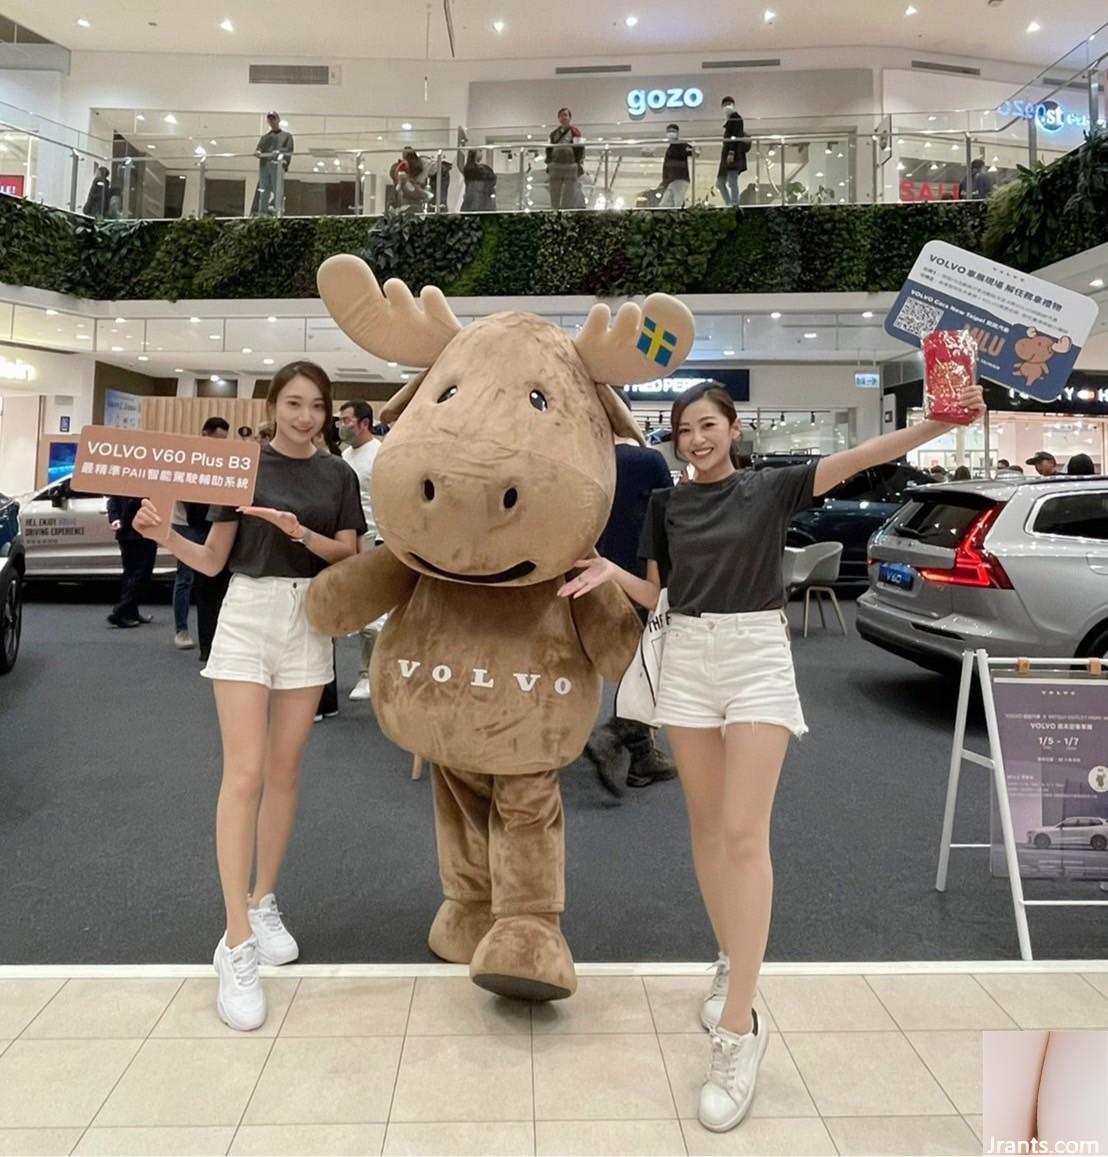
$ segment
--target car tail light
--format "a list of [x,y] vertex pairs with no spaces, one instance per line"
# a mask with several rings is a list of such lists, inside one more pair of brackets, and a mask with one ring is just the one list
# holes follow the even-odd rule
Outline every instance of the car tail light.
[[999,503],[984,511],[970,524],[956,549],[954,562],[951,568],[918,568],[918,572],[925,581],[968,587],[1002,589],[1013,589],[1011,582],[999,561],[983,548],[983,542],[1003,508],[1004,503]]

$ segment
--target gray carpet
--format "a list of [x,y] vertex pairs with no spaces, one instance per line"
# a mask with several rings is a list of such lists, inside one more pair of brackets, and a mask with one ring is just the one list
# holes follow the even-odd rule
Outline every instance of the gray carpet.
[[[0,679],[0,964],[207,961],[222,929],[212,839],[220,749],[210,688],[199,676],[196,654],[172,649],[169,606],[155,605],[156,625],[114,632],[104,626],[106,590],[42,587],[27,605],[23,653],[14,672]],[[775,915],[768,953],[772,961],[982,960],[1018,957],[1007,883],[988,876],[983,852],[955,852],[947,895],[932,890],[953,714],[955,686],[858,640],[818,631],[794,647],[811,736],[791,746],[774,815]],[[356,646],[346,639],[339,646],[341,715],[316,726],[305,761],[301,810],[279,895],[307,962],[419,962],[432,960],[424,937],[439,900],[429,782],[409,780],[410,760],[379,735],[370,705],[345,700],[357,667]],[[617,807],[580,762],[562,776],[568,819],[568,939],[581,961],[671,961],[707,959],[715,952],[693,878],[681,791],[676,781],[629,793]],[[1087,909],[1033,911],[1030,924],[1038,957],[1093,958],[1104,941],[1104,918]],[[976,840],[987,832],[986,774],[967,768],[959,839]],[[1093,885],[1070,884],[1102,899]],[[1041,884],[1027,894],[1050,895]]]

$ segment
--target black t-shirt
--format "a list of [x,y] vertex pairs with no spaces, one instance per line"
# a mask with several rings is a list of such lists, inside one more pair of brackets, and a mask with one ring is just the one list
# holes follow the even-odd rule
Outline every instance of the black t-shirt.
[[[307,459],[285,457],[267,443],[261,449],[253,505],[293,512],[304,527],[332,539],[340,530],[352,530],[360,537],[366,530],[356,474],[343,459],[323,451]],[[265,520],[240,515],[233,506],[211,506],[208,517],[211,523],[242,520],[228,563],[232,573],[255,577],[311,578],[325,568],[326,562]]]
[[788,523],[794,513],[812,506],[816,462],[798,466],[739,471],[720,482],[684,484],[652,495],[639,549],[641,557],[657,561],[663,585],[668,588],[671,611],[687,615],[747,613],[782,608],[784,601],[782,565]]
[[693,146],[687,142],[672,142],[667,148],[663,161],[662,180],[664,186],[676,180],[690,181],[690,176],[688,159],[694,151]]
[[638,577],[645,577],[645,566],[639,555],[638,547],[652,491],[673,485],[668,466],[660,451],[635,445],[617,444],[615,448],[617,469],[615,494],[609,520],[597,545],[598,554]]

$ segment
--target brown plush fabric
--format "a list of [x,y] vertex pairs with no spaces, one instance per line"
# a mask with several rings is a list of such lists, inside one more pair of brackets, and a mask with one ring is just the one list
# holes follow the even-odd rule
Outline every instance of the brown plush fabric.
[[[380,288],[364,264],[341,256],[320,269],[320,292],[342,328],[367,350],[428,368],[394,396],[384,411],[395,422],[374,464],[373,509],[385,546],[327,569],[312,583],[307,612],[318,629],[344,634],[390,610],[371,662],[372,701],[382,730],[398,745],[432,762],[437,843],[444,898],[428,942],[444,959],[470,963],[474,982],[504,995],[543,1000],[569,996],[577,987],[572,958],[557,919],[564,906],[564,822],[557,770],[580,755],[599,708],[602,676],[617,679],[633,658],[642,627],[627,597],[611,583],[571,602],[556,595],[577,560],[590,556],[611,509],[616,476],[612,432],[635,433],[628,409],[607,384],[595,382],[585,362],[615,382],[642,381],[677,368],[692,345],[695,327],[684,305],[658,294],[642,310],[626,307],[608,331],[606,310],[597,307],[577,345],[553,324],[526,313],[501,313],[455,330],[440,294],[426,291],[418,304],[399,282]],[[665,372],[635,350],[644,316],[678,338]]]

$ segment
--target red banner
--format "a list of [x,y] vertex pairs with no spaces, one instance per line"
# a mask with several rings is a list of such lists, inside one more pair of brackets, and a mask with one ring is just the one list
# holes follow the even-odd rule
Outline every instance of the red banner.
[[24,185],[25,177],[22,175],[0,175],[0,193],[6,194],[10,196],[20,197],[24,197]]

